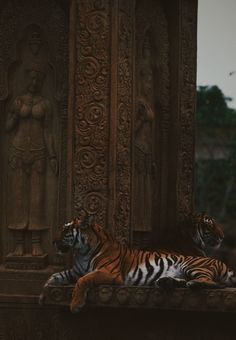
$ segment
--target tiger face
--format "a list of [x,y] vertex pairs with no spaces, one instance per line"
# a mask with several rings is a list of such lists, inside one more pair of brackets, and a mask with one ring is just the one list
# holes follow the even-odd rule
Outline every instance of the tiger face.
[[54,239],[53,243],[56,248],[57,254],[62,254],[67,252],[72,248],[74,240],[74,234],[73,230],[74,226],[74,221],[72,221],[68,223],[65,223],[59,231],[55,239]]
[[197,215],[195,221],[197,228],[197,237],[200,238],[201,242],[204,247],[219,248],[224,238],[224,234],[222,229],[220,225],[211,217],[204,213],[202,213]]
[[101,239],[101,233],[103,233],[103,229],[99,226],[94,223],[92,216],[85,215],[80,218],[76,218],[70,222],[64,224],[58,234],[53,243],[56,247],[58,254],[62,254],[67,252],[71,249],[79,251],[79,253],[84,254],[90,250],[90,249],[95,248],[98,242],[98,239]]

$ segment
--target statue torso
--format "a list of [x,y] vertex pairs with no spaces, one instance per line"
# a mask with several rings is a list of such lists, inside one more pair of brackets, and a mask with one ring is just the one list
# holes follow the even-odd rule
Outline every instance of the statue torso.
[[16,112],[18,116],[18,124],[16,128],[15,133],[12,140],[12,145],[17,149],[24,151],[34,151],[41,150],[45,148],[44,134],[44,124],[45,116],[47,112],[47,108],[46,101],[42,96],[36,96],[24,95],[16,99]]

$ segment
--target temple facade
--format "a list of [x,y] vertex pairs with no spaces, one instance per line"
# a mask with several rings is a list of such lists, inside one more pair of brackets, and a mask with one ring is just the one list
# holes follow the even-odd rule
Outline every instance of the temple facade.
[[[194,138],[195,127],[197,0],[48,0],[0,1],[0,181],[0,339],[61,339],[203,339],[200,334],[192,336],[192,327],[196,313],[206,329],[206,322],[200,312],[209,310],[222,298],[224,308],[229,312],[236,308],[231,302],[232,296],[207,296],[201,301],[193,295],[181,291],[170,300],[164,300],[156,293],[149,290],[123,287],[120,291],[114,291],[112,287],[103,287],[90,292],[88,305],[80,315],[72,315],[67,307],[72,288],[54,288],[49,292],[48,303],[41,308],[38,304],[38,297],[45,281],[52,273],[70,265],[71,258],[63,259],[56,255],[52,242],[59,226],[78,215],[81,209],[95,216],[96,222],[109,230],[119,241],[141,249],[167,244],[170,236],[178,231],[178,226],[185,215],[191,213],[193,208]],[[189,310],[188,325],[183,320]],[[170,317],[173,331],[169,326]]]

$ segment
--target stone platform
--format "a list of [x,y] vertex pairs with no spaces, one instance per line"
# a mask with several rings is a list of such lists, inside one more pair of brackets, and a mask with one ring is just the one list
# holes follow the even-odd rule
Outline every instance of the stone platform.
[[[236,288],[219,289],[193,290],[182,288],[167,292],[163,291],[155,287],[117,286],[102,285],[89,291],[87,299],[87,306],[91,306],[102,307],[102,306],[113,307],[137,308],[169,310],[192,311],[203,311],[232,312],[236,312]],[[45,305],[69,305],[73,289],[73,286],[49,286],[45,293]]]

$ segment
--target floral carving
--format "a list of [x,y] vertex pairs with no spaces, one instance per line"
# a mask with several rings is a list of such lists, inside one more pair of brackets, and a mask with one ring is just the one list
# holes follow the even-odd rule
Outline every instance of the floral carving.
[[197,1],[191,1],[183,0],[182,3],[180,39],[181,49],[181,64],[180,66],[182,74],[180,93],[180,114],[179,133],[180,137],[179,146],[178,182],[177,194],[178,196],[178,216],[179,220],[182,220],[184,215],[190,213],[193,207],[193,190],[194,144],[194,121],[195,111],[196,89],[196,39]]
[[75,210],[79,211],[82,207],[91,213],[96,213],[97,220],[104,225],[106,218],[106,203],[108,195],[107,190],[108,184],[108,151],[109,129],[109,108],[108,104],[110,75],[109,76],[110,58],[110,53],[109,48],[110,44],[109,25],[110,16],[109,11],[109,1],[82,0],[77,2],[78,14],[78,19],[77,44],[78,48],[76,80],[78,85],[76,93],[75,134],[75,152],[76,156],[74,161],[75,173]]
[[115,234],[118,239],[124,242],[130,241],[131,205],[131,177],[132,173],[131,158],[131,144],[132,132],[131,127],[133,104],[133,56],[132,56],[134,44],[133,38],[134,20],[133,16],[134,6],[134,1],[120,1],[118,11],[117,9],[118,21],[118,29],[117,82],[117,86],[118,90],[117,95],[117,110],[116,153],[117,165],[115,182],[116,190],[115,223]]

